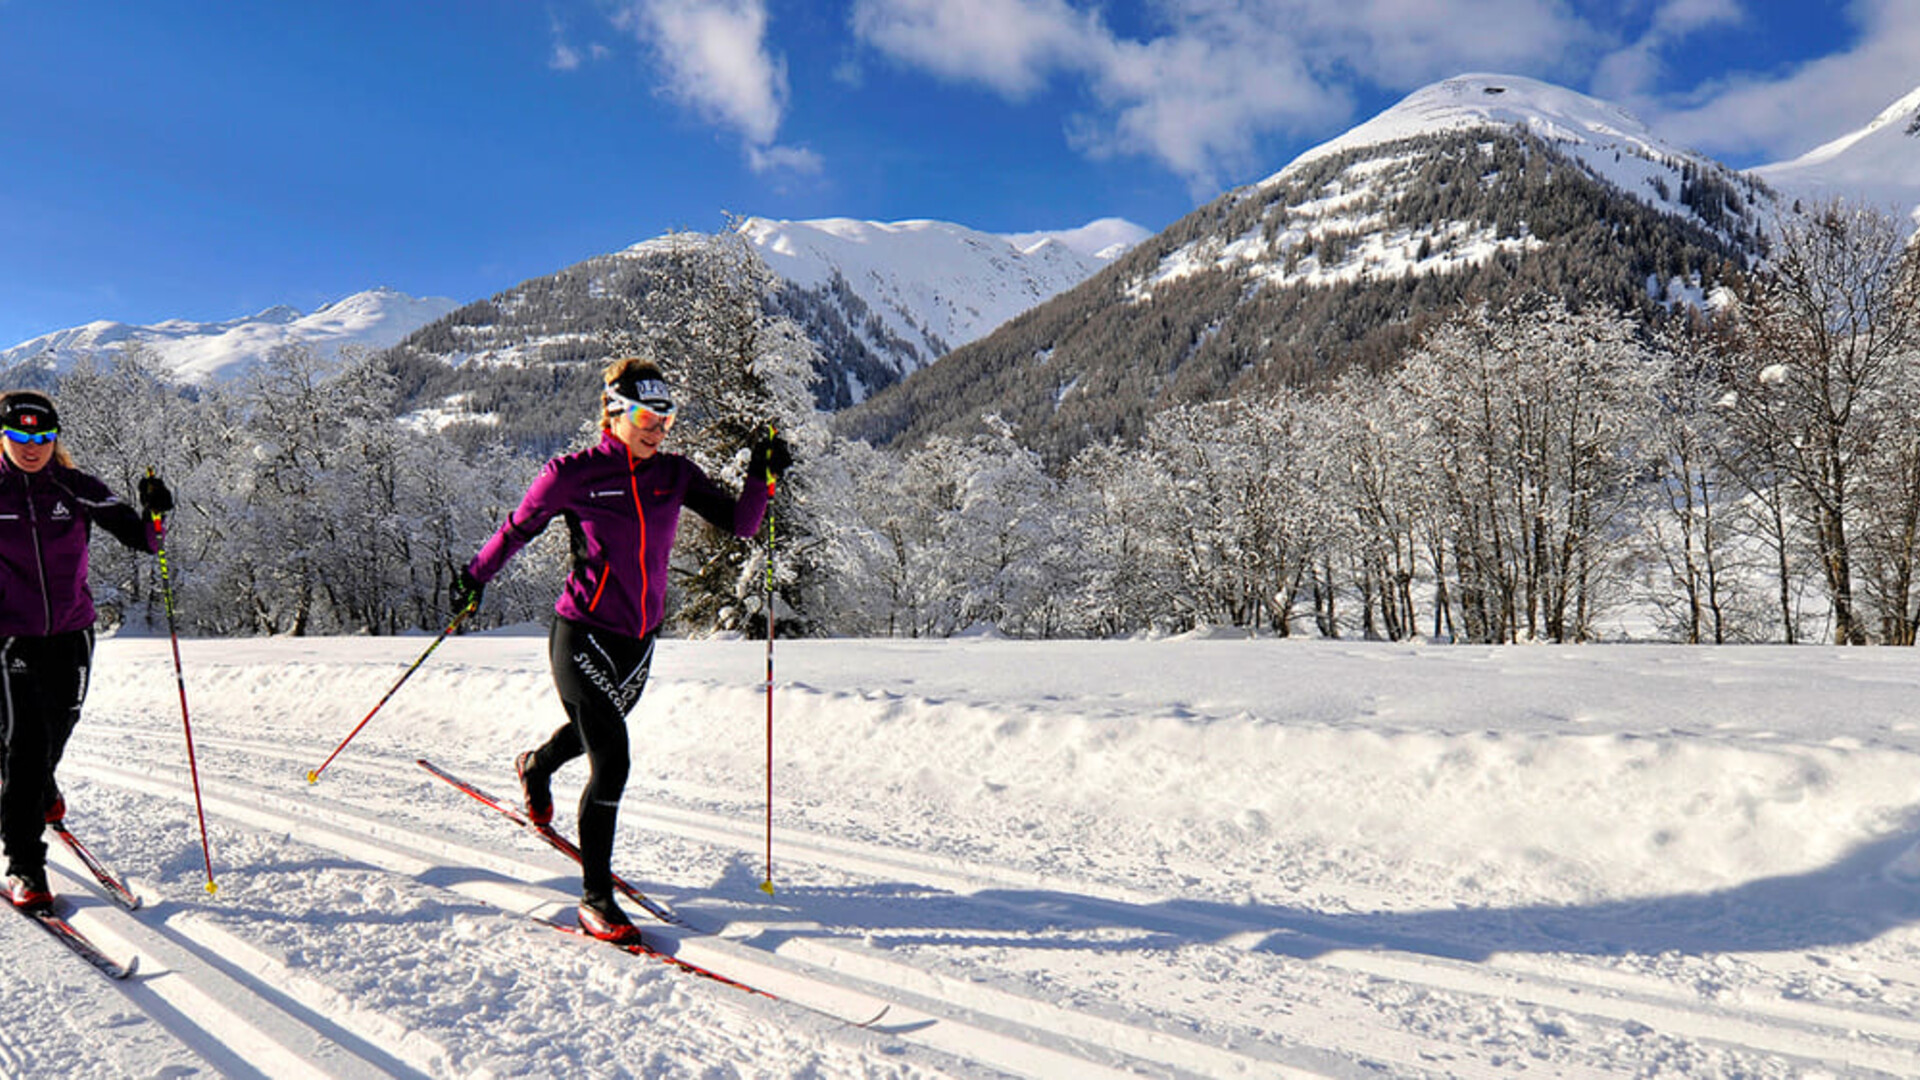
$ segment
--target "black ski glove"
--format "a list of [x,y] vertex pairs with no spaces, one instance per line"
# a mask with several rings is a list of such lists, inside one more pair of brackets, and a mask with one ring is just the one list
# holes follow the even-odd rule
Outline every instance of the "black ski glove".
[[455,614],[479,608],[484,592],[484,584],[473,577],[466,569],[462,568],[456,575],[450,587],[450,601]]
[[794,459],[788,443],[777,435],[769,435],[758,438],[752,448],[747,471],[749,478],[771,478],[777,482],[791,466]]
[[148,517],[163,515],[172,511],[175,505],[173,497],[168,487],[157,475],[150,474],[139,482],[137,489],[138,499],[143,513]]

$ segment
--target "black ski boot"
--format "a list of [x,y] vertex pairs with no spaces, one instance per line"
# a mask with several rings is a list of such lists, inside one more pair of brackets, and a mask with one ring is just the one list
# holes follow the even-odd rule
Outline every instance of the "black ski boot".
[[579,924],[586,933],[601,940],[617,943],[637,943],[640,939],[640,933],[614,899],[610,891],[590,890],[583,892],[577,911]]
[[16,906],[26,911],[47,911],[52,909],[54,900],[44,872],[40,870],[17,868],[9,872],[6,882],[7,899]]
[[520,783],[526,808],[528,819],[536,825],[543,826],[550,824],[553,818],[553,807],[548,776],[534,770],[535,751],[525,751],[515,758],[515,771]]

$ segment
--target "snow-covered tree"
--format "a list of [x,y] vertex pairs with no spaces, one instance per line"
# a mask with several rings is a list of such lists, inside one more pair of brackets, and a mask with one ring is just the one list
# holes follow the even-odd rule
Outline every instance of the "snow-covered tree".
[[1497,311],[1480,305],[1439,328],[1394,376],[1426,421],[1424,453],[1435,466],[1441,500],[1450,506],[1452,590],[1466,635],[1476,641],[1583,640],[1616,586],[1619,569],[1607,558],[1644,454],[1641,428],[1653,409],[1652,372],[1627,320],[1595,312],[1576,313],[1555,301],[1517,304]]
[[[1780,229],[1767,273],[1757,275],[1743,300],[1738,325],[1743,335],[1727,369],[1728,415],[1747,459],[1765,464],[1763,483],[1776,484],[1814,543],[1832,614],[1834,642],[1861,645],[1877,634],[1859,604],[1859,562],[1864,555],[1875,563],[1876,600],[1884,610],[1881,635],[1911,641],[1912,548],[1904,505],[1913,482],[1901,475],[1913,454],[1906,446],[1915,431],[1911,388],[1920,356],[1920,256],[1886,215],[1834,202]],[[1877,541],[1863,550],[1859,537],[1871,533]]]
[[1414,582],[1420,570],[1421,474],[1416,441],[1419,419],[1410,412],[1407,395],[1371,377],[1348,375],[1314,403],[1310,413],[1314,428],[1307,440],[1324,463],[1324,502],[1330,511],[1329,530],[1344,535],[1354,566],[1362,604],[1362,628],[1366,636],[1405,639],[1417,633]]

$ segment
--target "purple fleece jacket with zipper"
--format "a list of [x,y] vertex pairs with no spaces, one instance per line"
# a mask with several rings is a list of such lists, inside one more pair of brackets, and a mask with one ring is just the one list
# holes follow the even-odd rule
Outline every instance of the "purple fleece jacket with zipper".
[[51,462],[38,472],[25,472],[0,455],[0,637],[47,636],[92,627],[96,613],[88,583],[91,525],[98,523],[133,551],[156,551],[158,537],[137,511],[119,499],[101,480],[72,468]]
[[570,535],[573,565],[554,610],[563,618],[638,638],[655,628],[663,620],[670,553],[683,505],[740,538],[754,535],[763,521],[769,495],[764,484],[749,483],[737,500],[686,457],[660,452],[644,460],[634,460],[624,442],[605,432],[593,448],[549,460],[518,505],[469,563],[466,570],[479,582],[489,582],[517,552],[541,532],[555,516],[565,516]]

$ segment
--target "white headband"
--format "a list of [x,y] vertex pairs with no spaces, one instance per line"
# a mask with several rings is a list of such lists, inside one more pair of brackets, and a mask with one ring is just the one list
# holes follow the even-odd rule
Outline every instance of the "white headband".
[[676,408],[671,387],[666,382],[656,379],[647,379],[637,382],[632,397],[622,394],[614,384],[607,384],[604,390],[609,412],[621,412],[640,406],[658,415],[669,416],[674,414]]

